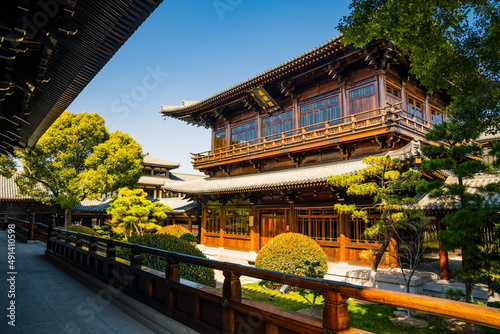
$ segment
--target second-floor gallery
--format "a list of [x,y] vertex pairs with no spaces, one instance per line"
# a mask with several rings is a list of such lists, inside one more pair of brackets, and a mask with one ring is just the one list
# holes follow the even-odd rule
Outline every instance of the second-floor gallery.
[[[193,166],[208,176],[195,182],[166,182],[164,187],[167,191],[183,193],[202,204],[201,241],[208,245],[253,250],[258,250],[270,239],[280,233],[291,231],[308,234],[323,247],[331,261],[359,263],[364,261],[359,255],[363,249],[377,248],[377,240],[366,240],[362,232],[370,225],[341,215],[333,211],[334,204],[344,200],[360,206],[370,206],[371,198],[342,198],[325,182],[328,176],[355,172],[363,167],[362,158],[371,155],[387,155],[401,158],[408,167],[415,166],[419,159],[418,148],[428,130],[434,125],[443,121],[442,107],[447,104],[447,95],[438,93],[429,95],[410,74],[407,60],[388,41],[376,41],[361,49],[343,43],[341,35],[290,60],[199,102],[186,102],[179,106],[161,106],[162,115],[212,129],[211,150],[192,154]],[[370,218],[372,223],[377,217],[377,212],[373,212]],[[384,264],[390,264],[389,255]]]

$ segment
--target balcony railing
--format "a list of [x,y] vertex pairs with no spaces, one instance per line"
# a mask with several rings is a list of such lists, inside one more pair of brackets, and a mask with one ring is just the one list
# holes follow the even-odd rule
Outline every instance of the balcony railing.
[[377,128],[382,128],[396,125],[409,131],[417,135],[424,136],[432,126],[431,122],[408,112],[392,106],[388,106],[383,108],[378,108],[324,122],[295,129],[263,137],[250,141],[242,142],[200,153],[192,154],[193,163],[195,167],[205,164],[227,160],[241,157],[257,155],[261,153],[271,152],[302,145],[339,137],[354,133],[360,133]]
[[[500,329],[500,310],[493,308],[438,298],[353,285],[346,283],[303,277],[175,253],[171,252],[68,231],[61,228],[54,228],[47,242],[47,256],[66,259],[67,265],[75,266],[84,272],[112,285],[109,291],[121,291],[146,304],[164,314],[194,329],[204,333],[236,333],[251,332],[322,333],[368,333],[350,327],[350,320],[347,299],[352,298],[430,313],[435,315],[454,318]],[[240,276],[245,276],[271,281],[320,292],[325,300],[322,321],[301,314],[242,297]],[[223,289],[219,290],[180,278],[179,262],[221,270],[224,275]],[[142,257],[153,255],[166,259],[165,271],[158,271],[142,265]],[[132,255],[129,262],[116,257],[116,247],[130,249]]]

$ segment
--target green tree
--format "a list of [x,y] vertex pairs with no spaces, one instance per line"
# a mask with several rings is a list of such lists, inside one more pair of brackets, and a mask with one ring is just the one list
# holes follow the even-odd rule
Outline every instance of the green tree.
[[462,136],[459,130],[463,125],[455,122],[447,122],[437,126],[426,135],[426,139],[441,144],[422,147],[422,153],[430,159],[422,162],[421,169],[426,172],[437,171],[448,171],[451,175],[446,182],[442,181],[427,182],[419,186],[419,191],[429,193],[430,198],[437,198],[446,203],[457,210],[444,216],[442,222],[447,228],[439,234],[440,239],[446,250],[460,249],[462,254],[462,266],[460,274],[465,283],[467,297],[472,300],[472,289],[475,283],[482,277],[486,276],[490,286],[493,280],[499,277],[498,263],[493,256],[495,244],[487,242],[484,238],[486,228],[490,229],[494,240],[498,241],[499,231],[499,207],[500,203],[491,201],[500,190],[500,184],[493,182],[484,185],[479,183],[469,182],[475,177],[493,172],[491,165],[482,161],[483,149],[477,144]]
[[[16,180],[20,193],[29,195],[42,202],[50,203],[55,201],[65,212],[65,226],[71,224],[71,210],[73,206],[86,198],[99,198],[104,194],[108,194],[124,186],[135,186],[142,173],[142,148],[134,139],[127,134],[117,131],[110,134],[104,124],[104,119],[97,114],[81,113],[70,113],[66,111],[61,115],[39,140],[34,147],[17,151],[15,158],[19,159],[23,168]],[[13,174],[12,159],[3,158],[2,169],[5,174]]]
[[167,217],[165,211],[171,211],[171,208],[160,202],[152,202],[146,198],[147,194],[141,189],[135,189],[121,188],[118,192],[119,195],[114,195],[107,212],[112,216],[111,224],[114,232],[118,232],[123,231],[127,239],[134,234],[142,237],[146,233],[154,233],[163,227],[157,223]]
[[377,238],[381,245],[377,252],[373,261],[370,280],[373,284],[376,272],[385,252],[394,236],[394,230],[399,222],[410,221],[409,214],[415,214],[410,205],[416,201],[412,196],[415,188],[421,181],[421,173],[412,169],[403,172],[403,167],[399,159],[393,159],[387,156],[363,158],[363,161],[367,166],[354,175],[347,175],[329,176],[328,183],[339,189],[345,189],[346,196],[372,196],[373,202],[369,207],[357,208],[355,204],[335,204],[334,209],[341,214],[348,214],[353,218],[363,219],[368,225],[368,209],[375,209],[380,212],[380,218],[365,230],[365,236],[369,238]]
[[415,76],[428,91],[442,90],[451,96],[451,103],[447,109],[448,113],[458,120],[464,121],[469,125],[458,129],[462,132],[468,132],[471,138],[475,137],[481,129],[500,130],[500,81],[500,49],[497,44],[500,37],[500,6],[498,1],[492,0],[477,1],[439,0],[353,0],[350,5],[351,13],[342,19],[338,27],[343,33],[345,44],[352,43],[359,48],[374,40],[385,39],[393,42],[398,52],[410,61],[410,74]]

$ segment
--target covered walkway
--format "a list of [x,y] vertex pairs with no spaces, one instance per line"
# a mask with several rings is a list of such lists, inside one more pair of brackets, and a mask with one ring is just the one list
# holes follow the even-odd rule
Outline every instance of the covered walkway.
[[[19,241],[15,242],[15,252],[14,275],[9,274],[7,231],[0,231],[0,275],[1,279],[0,290],[0,306],[1,312],[0,333],[34,333],[41,334],[50,333],[87,334],[139,333],[143,334],[164,333],[178,333],[178,327],[171,332],[151,322],[146,323],[120,309],[126,306],[113,299],[107,299],[99,287],[88,288],[47,260],[44,255],[45,249],[45,244],[41,242],[27,244]],[[15,301],[15,327],[9,325],[8,309],[10,301]],[[15,276],[15,296],[9,297],[10,284],[8,278]]]

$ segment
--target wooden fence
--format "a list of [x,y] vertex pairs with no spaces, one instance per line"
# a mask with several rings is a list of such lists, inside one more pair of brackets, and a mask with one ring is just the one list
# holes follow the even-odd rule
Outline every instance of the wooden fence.
[[[180,254],[162,250],[72,232],[59,228],[54,228],[47,242],[47,253],[63,258],[73,265],[110,284],[110,291],[121,291],[172,318],[202,333],[336,333],[367,333],[361,330],[350,328],[349,314],[346,301],[348,297],[383,304],[407,308],[484,325],[500,328],[500,310],[492,308],[437,298],[358,286],[350,284],[291,275]],[[242,275],[276,282],[321,292],[325,300],[323,319],[320,320],[242,297],[241,283],[239,279]],[[180,278],[179,269],[180,262],[203,266],[223,271],[224,281],[222,291]],[[167,265],[164,273],[142,266],[142,254],[151,254],[165,258]],[[116,257],[117,246],[131,249],[132,257],[129,262]]]

